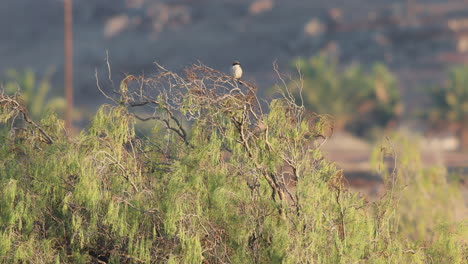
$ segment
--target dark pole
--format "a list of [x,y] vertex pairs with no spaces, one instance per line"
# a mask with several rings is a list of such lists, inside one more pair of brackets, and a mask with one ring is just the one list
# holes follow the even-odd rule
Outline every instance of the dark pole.
[[65,33],[64,42],[65,72],[64,81],[66,102],[65,125],[67,130],[70,131],[72,128],[73,97],[73,68],[72,59],[73,55],[72,38],[72,0],[64,0],[64,19]]

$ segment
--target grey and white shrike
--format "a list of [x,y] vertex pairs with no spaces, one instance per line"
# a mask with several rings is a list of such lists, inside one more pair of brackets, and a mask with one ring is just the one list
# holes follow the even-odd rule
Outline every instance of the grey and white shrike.
[[239,81],[241,79],[243,72],[239,61],[234,61],[232,64],[231,71],[231,75],[235,80]]

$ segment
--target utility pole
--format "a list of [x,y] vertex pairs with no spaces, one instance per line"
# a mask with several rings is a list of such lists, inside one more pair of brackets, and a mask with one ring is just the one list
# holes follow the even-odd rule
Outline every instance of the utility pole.
[[72,25],[72,0],[64,0],[64,56],[65,60],[64,62],[65,66],[64,73],[64,82],[66,103],[65,122],[66,129],[71,132],[72,126],[73,100],[73,60]]

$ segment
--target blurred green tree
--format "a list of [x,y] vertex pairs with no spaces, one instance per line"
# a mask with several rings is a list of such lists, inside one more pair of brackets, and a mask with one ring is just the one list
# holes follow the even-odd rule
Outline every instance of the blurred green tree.
[[295,95],[298,100],[303,99],[306,108],[319,114],[329,114],[335,117],[335,130],[341,130],[345,129],[355,134],[365,136],[371,135],[373,127],[386,127],[395,123],[396,119],[402,114],[403,108],[401,101],[396,79],[388,69],[382,64],[375,64],[368,73],[359,65],[350,65],[340,72],[337,61],[333,57],[323,54],[307,59],[299,58],[293,62],[303,76],[301,80],[292,80],[291,87],[303,81],[302,97],[299,90],[295,89]]
[[49,69],[41,79],[37,78],[36,74],[32,69],[28,69],[21,71],[11,69],[6,72],[6,79],[3,84],[3,88],[6,93],[10,95],[17,93],[19,94],[19,99],[27,108],[30,116],[34,119],[39,119],[44,116],[45,112],[49,110],[62,114],[65,108],[65,101],[63,97],[51,95],[51,84],[50,80],[54,70]]
[[454,131],[459,136],[461,148],[468,149],[468,66],[458,66],[453,68],[449,71],[448,78],[445,85],[431,89],[430,94],[433,104],[433,106],[426,116],[433,129],[446,129]]

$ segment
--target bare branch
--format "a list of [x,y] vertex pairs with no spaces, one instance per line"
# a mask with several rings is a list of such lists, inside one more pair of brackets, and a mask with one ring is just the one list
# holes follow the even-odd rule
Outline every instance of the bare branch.
[[108,99],[115,103],[117,103],[117,101],[113,98],[106,94],[102,89],[100,85],[98,74],[98,71],[96,67],[95,69],[95,73],[96,85],[98,89],[101,93],[102,94]]

